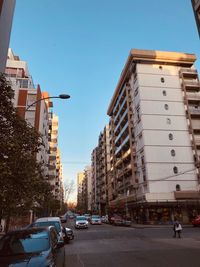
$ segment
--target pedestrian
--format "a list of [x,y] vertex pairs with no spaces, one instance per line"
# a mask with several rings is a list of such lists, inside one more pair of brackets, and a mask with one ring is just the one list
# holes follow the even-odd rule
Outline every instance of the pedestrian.
[[174,234],[173,236],[175,239],[177,234],[179,239],[180,237],[181,239],[181,234],[182,228],[181,224],[176,220],[173,225],[173,228]]

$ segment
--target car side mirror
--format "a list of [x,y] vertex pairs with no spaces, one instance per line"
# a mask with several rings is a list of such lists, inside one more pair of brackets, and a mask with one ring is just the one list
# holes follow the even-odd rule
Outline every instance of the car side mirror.
[[64,247],[65,244],[64,241],[58,241],[56,248],[57,246],[57,248],[61,248]]

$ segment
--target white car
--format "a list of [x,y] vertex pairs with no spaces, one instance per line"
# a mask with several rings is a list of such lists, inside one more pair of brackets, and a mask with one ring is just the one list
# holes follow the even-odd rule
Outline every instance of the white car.
[[102,224],[101,217],[98,215],[92,215],[90,221],[91,224],[100,224],[98,225]]
[[75,228],[79,229],[83,228],[81,229],[85,228],[88,228],[88,221],[86,217],[84,216],[77,216],[75,222]]

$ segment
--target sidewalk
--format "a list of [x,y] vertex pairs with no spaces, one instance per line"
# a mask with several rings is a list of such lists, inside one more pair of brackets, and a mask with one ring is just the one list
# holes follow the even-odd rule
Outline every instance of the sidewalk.
[[[143,229],[146,228],[171,228],[174,226],[171,224],[140,224],[132,223],[131,226],[133,228]],[[190,224],[189,224],[183,224],[184,229],[185,228],[189,228],[194,226]]]

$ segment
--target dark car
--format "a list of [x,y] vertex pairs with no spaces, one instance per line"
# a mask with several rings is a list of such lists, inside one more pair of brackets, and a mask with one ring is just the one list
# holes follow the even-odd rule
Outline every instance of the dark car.
[[66,223],[67,222],[67,218],[68,216],[69,215],[65,214],[61,216],[60,215],[60,219],[62,223]]
[[131,219],[127,217],[123,217],[119,215],[115,215],[110,218],[110,223],[116,226],[131,226]]
[[62,247],[64,246],[64,242],[59,242],[57,232],[53,226],[42,228],[37,228],[23,229],[10,232],[3,236],[0,240],[0,267],[6,267],[10,266],[15,267],[36,267],[53,266],[51,267],[59,266],[63,266],[65,258],[64,257],[64,251]]
[[200,215],[199,215],[193,220],[192,221],[193,226],[200,226]]
[[66,227],[62,227],[63,235],[64,235],[64,239],[65,243],[69,243],[69,241],[74,239],[74,234],[72,229]]

